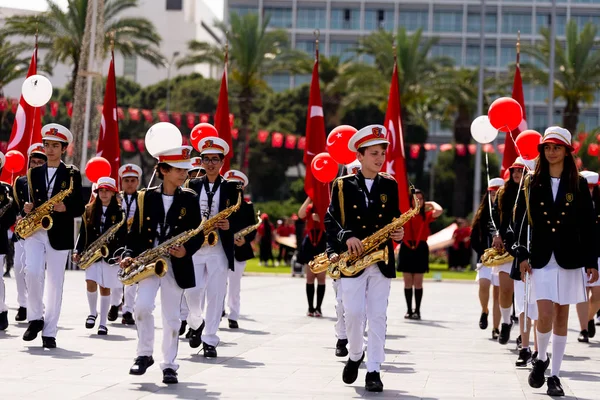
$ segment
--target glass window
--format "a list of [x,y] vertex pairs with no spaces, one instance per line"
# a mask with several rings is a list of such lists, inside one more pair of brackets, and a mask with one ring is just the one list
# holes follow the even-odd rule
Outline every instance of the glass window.
[[463,13],[458,11],[435,11],[434,14],[433,30],[436,32],[462,32],[462,23]]
[[351,49],[356,48],[357,44],[352,42],[348,42],[330,41],[330,47],[329,56],[335,55],[340,56],[340,61],[345,61],[353,58],[355,54]]
[[135,56],[124,56],[123,59],[123,76],[133,81],[137,81],[137,57]]
[[[467,32],[474,33],[480,33],[480,25],[481,15],[478,13],[469,13],[467,16]],[[485,18],[485,26],[484,28],[486,33],[497,33],[497,14],[490,14],[486,13]]]
[[315,52],[315,44],[314,40],[300,40],[296,42],[296,49],[299,50],[303,51],[309,54],[314,54]]
[[372,30],[383,29],[388,31],[392,31],[394,26],[394,14],[393,10],[388,10],[381,9],[377,10],[365,10],[365,30]]
[[362,56],[362,61],[367,64],[370,65],[374,65],[375,63],[375,57],[371,55],[365,54],[363,55]]
[[428,10],[416,11],[405,11],[401,10],[399,16],[399,26],[404,28],[408,31],[415,31],[421,28],[426,31],[428,30]]
[[523,34],[531,34],[531,14],[527,13],[522,13],[508,12],[502,15],[502,33],[516,34],[519,30]]
[[338,30],[360,30],[360,9],[353,9],[347,8],[345,9],[331,9],[331,24],[330,28]]
[[431,52],[431,56],[436,57],[446,57],[451,58],[456,66],[462,65],[462,49],[461,45],[455,45],[445,44],[443,45],[437,45],[433,46]]
[[182,0],[167,0],[166,3],[166,10],[182,10]]
[[322,29],[326,28],[326,10],[323,8],[298,8],[297,13],[297,28]]
[[[593,4],[600,4],[600,0],[571,0],[572,3],[576,3]],[[559,2],[564,2],[564,0],[561,1],[559,0]]]
[[583,124],[584,125],[583,129],[586,130],[590,130],[595,128],[598,127],[598,115],[596,114],[580,114],[579,119],[579,125]]
[[531,129],[535,130],[539,132],[544,132],[548,125],[547,111],[545,110],[536,110],[533,115],[533,126],[527,126]]
[[[536,13],[536,20],[537,32],[539,33],[542,27],[548,28],[550,19],[550,13]],[[565,30],[567,21],[566,20],[566,15],[556,14],[556,31],[557,35],[565,35]]]
[[258,11],[256,7],[248,6],[234,6],[230,7],[229,12],[231,14],[236,14],[240,16],[243,16],[250,13],[255,13],[255,15]]
[[539,102],[546,102],[548,99],[548,87],[546,86],[535,86],[534,89],[534,101]]
[[281,92],[290,88],[290,76],[287,74],[275,74],[266,76],[265,75],[265,79],[268,85],[276,92]]
[[264,7],[264,15],[270,15],[269,27],[292,28],[292,12],[291,8],[268,7]]
[[[479,45],[468,45],[466,51],[466,58],[465,65],[478,67],[480,60],[479,53],[480,55],[480,50]],[[486,45],[484,48],[484,67],[496,67],[497,65],[496,46],[490,45]]]
[[[600,25],[600,16],[596,15],[572,15],[570,18],[576,22],[578,29],[580,32],[587,23],[591,23],[596,26]],[[558,17],[557,15],[557,19],[558,21]],[[598,32],[597,35],[598,37]]]
[[309,74],[306,74],[302,75],[295,75],[295,87],[301,86],[301,85],[305,84],[309,84],[311,81],[312,76]]
[[516,63],[516,50],[515,46],[501,46],[500,57],[500,67],[502,68],[507,67]]

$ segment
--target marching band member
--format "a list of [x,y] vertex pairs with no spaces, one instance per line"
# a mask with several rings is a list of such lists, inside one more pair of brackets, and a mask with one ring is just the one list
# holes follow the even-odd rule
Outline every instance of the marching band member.
[[191,161],[192,163],[193,168],[188,171],[188,179],[192,179],[201,177],[205,175],[206,171],[204,167],[202,167],[202,158],[200,157],[192,157]]
[[[392,222],[393,218],[400,217],[397,184],[391,176],[379,173],[385,161],[386,150],[389,143],[385,138],[387,129],[380,125],[370,125],[355,133],[349,143],[350,150],[357,152],[357,157],[361,165],[361,170],[355,175],[350,175],[337,179],[333,186],[331,203],[325,218],[327,234],[336,239],[341,250],[346,250],[360,256],[364,249],[361,240]],[[365,314],[368,326],[368,354],[366,384],[366,391],[382,392],[383,386],[380,376],[380,367],[385,358],[384,345],[386,330],[386,312],[391,283],[391,279],[396,275],[394,256],[390,256],[387,261],[383,260],[371,265],[352,277],[341,276],[341,285],[348,341],[349,358],[343,372],[343,381],[349,385],[357,379],[359,367],[364,357],[363,327]],[[391,239],[399,243],[404,237],[404,230],[400,228],[391,234]],[[380,244],[388,249],[388,254],[393,255],[392,240]]]
[[[430,234],[430,224],[442,214],[443,210],[441,206],[435,202],[431,201],[425,202],[423,192],[417,189],[415,192],[419,200],[420,208],[420,214],[408,221],[405,227],[405,236],[400,247],[399,254],[399,259],[397,270],[403,273],[405,299],[407,304],[407,312],[403,318],[417,320],[421,320],[420,309],[423,293],[423,278],[425,273],[429,272],[429,248],[427,244],[427,239]],[[415,309],[412,308],[413,289],[414,287]],[[413,206],[411,197],[411,207]]]
[[[19,321],[27,321],[27,290],[24,271],[26,254],[24,250],[24,240],[14,233],[12,238],[15,250],[14,255],[14,263],[15,277],[17,289],[17,300],[19,308],[14,320]],[[29,201],[29,192],[26,175],[15,178],[13,186],[13,197],[15,202],[20,210],[25,202]],[[46,156],[44,152],[44,147],[42,143],[33,143],[28,150],[28,169],[34,168],[43,165],[46,161]],[[16,218],[20,219],[20,215]]]
[[[204,357],[211,358],[217,357],[216,347],[219,343],[219,338],[216,334],[222,314],[226,291],[228,270],[234,270],[234,232],[233,227],[237,227],[236,220],[238,215],[234,214],[229,219],[223,219],[217,223],[218,240],[214,246],[206,244],[196,252],[193,257],[198,283],[195,288],[186,291],[186,300],[189,307],[199,307],[202,298],[206,295],[206,309],[204,321],[199,329],[192,326],[191,318],[193,314],[191,309],[187,320],[192,330],[189,343],[192,348],[197,348],[202,342]],[[217,137],[205,137],[199,143],[199,148],[206,174],[202,177],[190,180],[187,185],[198,193],[201,215],[207,219],[214,216],[224,209],[237,203],[238,197],[241,193],[241,184],[223,179],[219,172],[223,164],[224,157],[229,153],[229,146],[225,141]],[[196,320],[193,325],[198,325]]]
[[[246,265],[247,260],[254,258],[254,254],[251,243],[256,236],[256,229],[243,237],[234,239],[235,246],[234,251],[234,269],[228,271],[228,291],[227,295],[229,312],[228,317],[228,324],[230,329],[239,329],[238,321],[240,313],[240,301],[241,281]],[[256,224],[256,217],[252,203],[244,201],[238,213],[240,226],[249,227]],[[244,189],[249,183],[248,177],[240,171],[236,170],[231,170],[223,174],[224,178],[231,181],[237,181],[242,183]]]
[[[120,267],[125,268],[131,264],[133,258],[145,251],[152,248],[181,233],[199,227],[200,219],[197,196],[192,190],[181,187],[187,177],[187,170],[191,167],[190,158],[191,146],[183,146],[158,153],[157,175],[162,181],[161,185],[140,193],[134,219],[126,240],[127,247]],[[170,256],[167,261],[167,273],[162,277],[155,275],[139,281],[134,311],[138,336],[137,357],[129,372],[133,375],[143,375],[154,362],[152,355],[154,347],[154,318],[153,313],[157,292],[160,287],[163,328],[163,339],[162,343],[163,361],[160,366],[163,372],[163,383],[177,383],[177,368],[178,332],[180,325],[179,313],[184,290],[195,286],[196,282],[191,256],[202,244],[204,236],[200,234],[193,237],[182,246],[177,246],[169,250]]]
[[[306,221],[306,228],[304,237],[301,244],[297,259],[297,263],[307,264],[317,255],[326,251],[327,243],[326,238],[326,234],[319,226],[320,219],[317,213],[313,212],[313,205],[311,199],[309,197],[302,205],[298,212],[298,217]],[[324,299],[326,287],[326,271],[316,274],[312,272],[310,268],[306,268],[306,290],[308,305],[307,317],[322,317],[322,313],[321,306]],[[314,295],[315,291],[314,284],[315,278],[317,281],[317,297],[316,308],[314,304]]]
[[[588,289],[587,289],[589,300],[586,302],[577,303],[577,311],[580,323],[581,331],[577,341],[586,343],[589,342],[589,338],[594,338],[596,331],[594,317],[596,313],[600,308],[600,279],[594,283],[587,283]],[[596,243],[600,238],[600,189],[598,186],[599,174],[591,171],[582,171],[580,174],[586,178],[594,206]],[[600,252],[597,253],[600,261]]]
[[[14,224],[17,213],[17,205],[11,196],[13,190],[11,186],[3,182],[0,182],[0,265],[4,265],[4,261],[8,246],[8,229]],[[8,326],[8,309],[5,302],[5,286],[2,274],[0,274],[0,331],[5,330]],[[5,155],[0,151],[0,173],[5,163]]]
[[[108,263],[115,253],[124,243],[127,232],[127,224],[123,222],[112,240],[105,244],[108,249],[108,256],[95,262],[85,269],[88,304],[90,311],[85,323],[86,329],[93,329],[97,318],[98,286],[100,293],[100,317],[98,335],[108,335],[107,321],[110,304],[111,289],[123,287],[117,276],[120,266]],[[78,263],[81,259],[81,255],[103,234],[112,227],[120,223],[124,217],[124,212],[117,200],[116,195],[118,191],[115,180],[110,177],[100,177],[95,190],[97,196],[93,203],[87,204],[82,220],[79,236],[73,256],[73,262]]]
[[[65,267],[69,252],[74,246],[74,218],[82,216],[85,206],[81,191],[81,175],[77,168],[62,162],[61,157],[73,139],[71,132],[64,126],[55,123],[46,125],[42,129],[42,139],[47,160],[46,165],[28,170],[28,184],[31,190],[31,200],[24,203],[23,212],[27,215],[62,191],[68,190],[72,180],[73,188],[71,192],[64,200],[54,205],[52,214],[53,224],[49,230],[40,229],[25,239],[24,249],[27,254],[25,272],[28,295],[28,305],[27,310],[29,326],[23,336],[24,341],[33,341],[41,331],[43,347],[56,348],[57,325],[61,309]],[[45,293],[47,304],[42,302]]]
[[[492,246],[499,251],[504,251],[504,246],[503,242],[510,227],[513,215],[514,206],[517,198],[519,186],[523,175],[525,164],[521,157],[517,157],[514,163],[509,167],[510,175],[504,186],[500,188],[497,194],[494,208],[498,211],[500,224],[496,227],[500,230],[494,234]],[[511,317],[514,291],[514,281],[510,278],[510,273],[512,266],[512,262],[507,263],[493,268],[493,273],[498,276],[500,289],[499,300],[502,323],[498,342],[503,345],[507,344],[510,339],[510,335],[512,327]]]
[[[594,214],[592,201],[585,178],[579,176],[572,152],[571,133],[562,127],[553,126],[546,130],[539,148],[540,155],[534,174],[527,177],[524,184],[524,195],[519,197],[515,217],[515,233],[519,233],[519,246],[516,251],[522,278],[529,272],[531,279],[531,295],[538,305],[537,341],[539,353],[528,379],[530,387],[539,388],[545,384],[545,372],[551,362],[546,349],[552,335],[552,354],[551,377],[547,380],[549,396],[564,396],[559,376],[567,340],[569,305],[586,301],[585,283],[595,283],[598,278],[598,262],[595,250]],[[529,244],[527,233],[530,229],[531,234]]]
[[[123,200],[121,204],[127,220],[127,227],[129,228],[133,222],[134,215],[137,208],[138,188],[140,184],[142,176],[142,169],[138,166],[134,164],[125,164],[119,168],[118,174],[120,179],[122,192],[120,194]],[[137,285],[129,285],[125,286],[121,285],[111,291],[111,307],[108,314],[108,321],[114,321],[117,319],[119,306],[123,300],[122,315],[122,324],[131,325],[135,324],[133,314]]]
[[487,193],[483,198],[479,207],[473,219],[471,237],[471,243],[473,250],[477,252],[478,266],[476,280],[479,286],[479,300],[481,305],[482,311],[479,323],[480,329],[484,330],[488,328],[489,302],[490,285],[492,286],[493,322],[492,338],[497,340],[499,332],[500,317],[499,298],[499,287],[498,276],[492,273],[492,268],[482,266],[479,262],[485,250],[491,247],[494,234],[496,230],[494,227],[499,225],[499,221],[491,221],[496,214],[493,209],[491,211],[489,206],[494,204],[498,190],[504,185],[504,181],[500,178],[494,178],[489,180]]

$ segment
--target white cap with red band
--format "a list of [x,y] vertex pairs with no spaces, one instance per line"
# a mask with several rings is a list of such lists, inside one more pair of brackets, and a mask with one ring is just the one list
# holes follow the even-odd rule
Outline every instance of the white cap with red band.
[[238,170],[230,170],[223,174],[223,175],[225,179],[230,180],[237,180],[242,182],[243,183],[243,187],[245,187],[248,185],[249,181],[248,177],[245,174]]
[[201,157],[193,157],[192,156],[191,161],[193,167],[188,171],[196,171],[202,168],[202,161]]
[[542,146],[543,144],[550,143],[561,145],[567,147],[571,151],[573,151],[572,142],[572,136],[570,132],[566,129],[558,126],[553,126],[546,129],[543,136],[542,140],[539,146]]
[[201,155],[208,154],[221,154],[225,156],[229,153],[230,149],[226,141],[217,137],[208,136],[202,139],[199,143],[198,147]]
[[122,166],[118,169],[118,174],[121,179],[127,177],[135,177],[139,179],[141,179],[142,173],[142,169],[138,166],[134,164],[126,164]]
[[68,144],[72,143],[73,139],[72,133],[65,127],[59,124],[52,123],[46,125],[42,127],[42,140],[48,140],[57,141]]
[[33,143],[29,148],[27,154],[28,157],[31,157],[32,154],[40,154],[45,156],[45,153],[44,148],[42,143]]
[[599,174],[595,172],[591,171],[581,171],[580,174],[582,176],[587,180],[589,186],[595,186],[598,184],[599,178]]
[[97,193],[100,189],[107,189],[111,191],[116,192],[118,191],[117,188],[115,180],[111,177],[102,177],[97,180],[95,192]]
[[188,170],[192,168],[191,157],[192,146],[180,146],[172,149],[167,150],[160,152],[154,155],[158,158],[159,163],[165,163],[171,166],[176,168],[180,168]]
[[369,125],[359,130],[353,135],[348,144],[349,150],[356,152],[359,148],[363,147],[367,147],[379,144],[389,144],[389,142],[386,138],[387,132],[386,128],[382,125]]
[[504,185],[505,181],[501,178],[493,178],[489,180],[488,185],[488,190],[496,190]]

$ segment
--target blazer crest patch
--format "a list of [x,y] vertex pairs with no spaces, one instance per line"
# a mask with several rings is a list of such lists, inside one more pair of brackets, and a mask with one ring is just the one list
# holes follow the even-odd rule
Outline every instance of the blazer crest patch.
[[572,202],[574,198],[573,193],[567,193],[565,197],[567,201],[568,202]]
[[186,211],[187,212],[185,207],[182,207],[180,210],[180,216],[182,217],[186,215]]
[[61,184],[61,189],[65,189],[67,186],[66,180],[65,182],[64,180]]
[[381,194],[380,197],[381,202],[385,204],[387,202],[388,198],[389,197],[385,194]]

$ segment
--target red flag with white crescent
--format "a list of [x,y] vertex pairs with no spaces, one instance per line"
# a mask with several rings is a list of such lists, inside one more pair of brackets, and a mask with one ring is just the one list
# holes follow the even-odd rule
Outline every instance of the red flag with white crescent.
[[[32,106],[27,103],[22,96],[21,96],[17,107],[10,137],[8,144],[7,151],[14,150],[18,150],[27,158],[27,152],[32,143],[41,143],[41,114],[40,109]],[[22,170],[12,173],[5,169],[1,173],[0,180],[12,184],[12,179],[25,174],[28,168],[28,161]],[[27,75],[27,77],[37,74],[37,46],[36,44],[31,60]]]
[[109,69],[106,85],[99,137],[97,147],[97,156],[102,157],[109,161],[111,165],[111,177],[116,181],[119,187],[118,171],[120,167],[120,150],[117,103],[116,83],[114,65],[114,55],[113,53]]
[[519,55],[517,55],[517,64],[513,83],[512,98],[515,100],[521,105],[523,113],[523,119],[520,125],[513,131],[506,135],[504,151],[500,176],[503,176],[505,170],[510,167],[518,156],[514,141],[521,131],[528,130],[526,118],[526,112],[522,80],[518,61]]
[[233,150],[231,129],[229,108],[228,101],[228,91],[227,68],[227,62],[226,60],[222,77],[218,101],[217,107],[215,115],[214,125],[221,139],[225,140],[229,146],[230,150],[224,160],[224,164],[220,171],[228,171],[230,168],[230,163],[234,153]]

